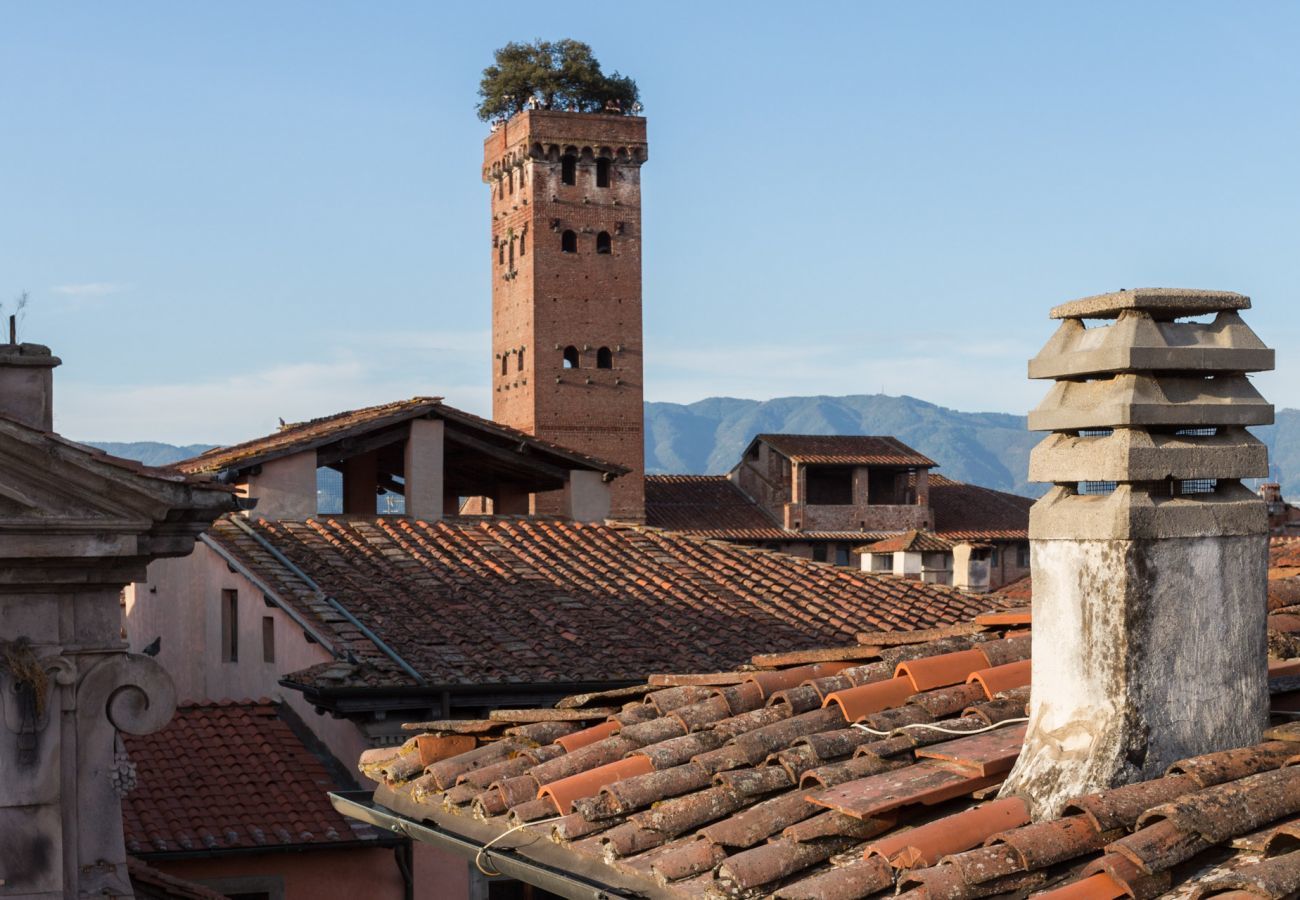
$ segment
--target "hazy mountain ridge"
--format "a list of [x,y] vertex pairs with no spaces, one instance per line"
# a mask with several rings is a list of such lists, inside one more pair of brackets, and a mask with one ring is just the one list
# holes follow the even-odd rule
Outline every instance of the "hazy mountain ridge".
[[[646,402],[646,468],[649,473],[723,474],[733,466],[754,434],[766,432],[892,435],[940,463],[939,472],[956,480],[1032,496],[1040,495],[1044,487],[1026,482],[1029,452],[1042,436],[1026,431],[1026,417],[1003,413],[973,413],[954,410],[906,396],[873,395],[786,397],[763,401],[715,397],[688,404]],[[1252,430],[1269,446],[1273,477],[1282,482],[1286,497],[1300,497],[1300,410],[1284,409],[1277,412],[1275,425]],[[210,444],[173,445],[159,442],[85,442],[114,454],[153,465],[166,465],[209,449]]]
[[103,450],[111,455],[138,461],[151,466],[165,466],[192,457],[216,446],[212,444],[175,445],[151,441],[129,442],[115,442],[83,441],[88,445]]

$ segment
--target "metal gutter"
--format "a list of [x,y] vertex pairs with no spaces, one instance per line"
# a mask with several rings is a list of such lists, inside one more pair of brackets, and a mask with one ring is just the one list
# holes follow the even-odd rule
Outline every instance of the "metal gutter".
[[[374,801],[372,792],[364,791],[329,792],[330,800],[337,811],[344,815],[470,859],[477,857],[483,844],[457,834],[388,810]],[[512,849],[494,847],[487,853],[485,862],[502,875],[530,884],[570,900],[632,900],[643,895],[639,893],[622,893],[600,884],[526,858]]]
[[199,540],[215,552],[233,569],[253,584],[263,595],[272,599],[280,609],[284,612],[314,640],[321,645],[333,656],[337,658],[341,656],[330,639],[325,638],[320,632],[315,629],[275,591],[224,547],[204,533],[199,536]]
[[281,564],[307,585],[325,602],[329,605],[420,685],[426,685],[426,681],[417,671],[373,632],[333,598],[326,594],[320,586],[273,545],[239,517],[229,518],[236,526],[275,558]]

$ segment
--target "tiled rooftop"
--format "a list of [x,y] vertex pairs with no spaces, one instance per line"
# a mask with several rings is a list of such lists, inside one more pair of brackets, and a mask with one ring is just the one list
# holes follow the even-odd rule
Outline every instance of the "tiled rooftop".
[[913,530],[900,535],[897,535],[856,548],[859,553],[889,553],[901,551],[910,552],[951,552],[953,544],[949,541],[930,533]]
[[726,476],[718,475],[648,475],[645,480],[646,492],[646,525],[704,538],[729,540],[775,542],[795,540],[821,540],[862,541],[886,535],[859,531],[830,532],[822,531],[788,531]]
[[513,428],[445,405],[439,397],[416,397],[411,399],[344,412],[299,423],[286,424],[275,433],[233,445],[215,448],[191,459],[175,463],[175,470],[190,473],[213,473],[228,469],[245,467],[329,444],[351,436],[375,431],[423,416],[431,416],[481,434],[531,448],[544,457],[557,457],[580,466],[619,475],[628,471],[623,467],[538,438]]
[[1029,510],[1035,501],[1030,498],[956,481],[932,472],[929,476],[930,505],[934,513],[934,533],[951,541],[972,540],[1028,540]]
[[137,782],[123,800],[123,826],[128,853],[148,856],[159,853],[281,847],[358,841],[374,832],[341,816],[331,807],[325,793],[348,786],[328,770],[324,757],[308,747],[283,716],[277,703],[263,700],[181,705],[170,723],[159,732],[142,736],[121,734]]
[[882,465],[934,467],[936,463],[893,437],[887,436],[766,434],[757,434],[754,440],[766,443],[786,458],[803,463],[851,465]]
[[[781,554],[645,528],[529,518],[453,519],[430,524],[404,517],[323,517],[305,522],[257,520],[247,524],[228,517],[217,522],[209,535],[219,547],[253,572],[316,628],[335,638],[341,655],[353,657],[289,675],[291,682],[318,687],[409,684],[413,681],[330,604],[335,600],[364,623],[430,684],[450,685],[636,681],[650,671],[673,671],[690,667],[733,668],[756,654],[797,646],[852,642],[859,632],[912,630],[962,621],[990,607],[992,601],[951,590],[798,559]],[[275,558],[272,548],[308,575],[320,592]]]
[[[889,533],[788,531],[724,475],[650,475],[646,477],[646,524],[702,537],[747,541],[815,540],[868,541],[890,537]],[[934,531],[942,538],[952,541],[1004,540],[1027,541],[1029,509],[1034,501],[1029,498],[955,481],[930,472],[930,505],[935,518]]]
[[[899,635],[863,636],[861,646],[786,656],[794,668],[653,677],[633,694],[587,696],[561,702],[554,721],[518,722],[502,711],[464,752],[466,723],[424,723],[427,733],[399,748],[369,751],[360,770],[379,784],[376,802],[482,844],[528,822],[488,851],[521,855],[627,897],[770,897],[791,900],[841,900],[902,892],[921,900],[1053,892],[1062,900],[1203,896],[1244,889],[1253,897],[1295,896],[1300,881],[1300,725],[1282,724],[1261,745],[1184,760],[1156,780],[1079,797],[1055,820],[1032,823],[1022,801],[994,797],[1020,751],[1029,681],[1027,611],[1001,611],[914,644]],[[1273,669],[1274,708],[1299,698],[1293,662]]]

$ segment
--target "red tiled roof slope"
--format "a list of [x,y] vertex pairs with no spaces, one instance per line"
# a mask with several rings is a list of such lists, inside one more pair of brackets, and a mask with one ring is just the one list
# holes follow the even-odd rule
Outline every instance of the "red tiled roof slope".
[[883,553],[900,551],[917,552],[949,552],[954,548],[952,543],[931,533],[913,530],[900,535],[896,535],[856,549],[859,553]]
[[411,683],[381,652],[258,542],[266,542],[309,576],[324,593],[365,624],[430,683],[449,685],[637,680],[652,671],[673,671],[688,667],[733,668],[757,653],[853,640],[862,631],[903,631],[967,620],[991,605],[989,600],[945,588],[806,561],[780,554],[644,528],[525,518],[459,519],[430,523],[404,518],[323,517],[307,521],[252,521],[253,539],[229,518],[218,522],[210,536],[310,618],[366,665],[327,664],[289,676],[295,683],[329,686],[332,679],[376,685]]
[[334,810],[325,794],[345,786],[330,774],[320,756],[305,746],[271,701],[229,702],[181,705],[170,723],[158,733],[140,736],[122,733],[128,756],[135,769],[137,784],[123,800],[123,825],[128,853],[139,854],[305,845],[359,841],[351,823]]
[[934,533],[951,540],[1027,540],[1029,511],[1035,501],[1030,498],[956,481],[931,472],[929,479],[930,506],[934,514]]
[[[369,751],[360,770],[379,784],[377,802],[483,844],[520,824],[525,829],[496,845],[563,871],[574,871],[619,893],[657,897],[771,897],[780,900],[834,900],[911,892],[917,899],[1013,896],[1074,885],[1074,898],[1153,897],[1176,886],[1182,894],[1242,887],[1261,897],[1293,896],[1300,879],[1300,724],[1280,725],[1263,744],[1177,762],[1163,778],[1078,797],[1060,819],[1031,823],[1026,805],[1016,798],[992,800],[1022,749],[1030,673],[1030,638],[989,631],[882,649],[874,662],[851,659],[751,673],[740,680],[700,676],[688,684],[649,692],[609,716],[593,709],[587,722],[549,721],[507,728],[496,740],[423,766],[418,741],[442,741],[438,731],[396,749]],[[1275,700],[1298,696],[1293,680],[1274,679]]]
[[646,499],[646,525],[707,537],[761,540],[787,540],[792,536],[725,475],[647,475],[645,479]]
[[343,412],[298,423],[287,424],[274,433],[229,446],[213,448],[195,457],[174,464],[174,470],[190,473],[210,472],[276,458],[329,443],[354,434],[371,432],[421,416],[430,415],[502,438],[521,443],[602,471],[618,474],[628,472],[625,467],[555,444],[514,428],[444,405],[440,397],[416,397],[411,399]]
[[896,438],[888,436],[824,435],[781,434],[766,433],[756,435],[754,440],[766,443],[787,458],[806,463],[853,465],[888,465],[932,467],[938,464],[904,444]]

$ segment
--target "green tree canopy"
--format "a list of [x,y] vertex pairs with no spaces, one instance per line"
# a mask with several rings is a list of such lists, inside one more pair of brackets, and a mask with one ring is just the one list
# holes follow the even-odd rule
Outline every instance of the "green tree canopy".
[[606,112],[631,113],[639,98],[635,81],[616,72],[611,75],[604,74],[589,45],[569,39],[552,42],[539,40],[529,43],[511,42],[494,53],[495,63],[484,70],[479,90],[478,116],[483,120],[510,117],[526,108],[532,107],[580,112]]

